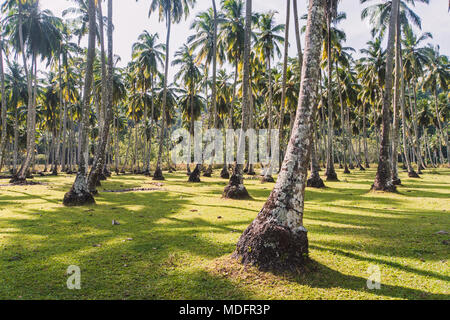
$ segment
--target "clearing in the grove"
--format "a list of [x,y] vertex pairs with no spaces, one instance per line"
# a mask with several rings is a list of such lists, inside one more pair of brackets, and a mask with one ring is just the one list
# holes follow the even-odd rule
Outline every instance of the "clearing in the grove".
[[[244,201],[223,200],[220,196],[227,181],[214,176],[195,186],[186,183],[186,173],[166,174],[167,181],[156,183],[143,176],[115,176],[103,183],[95,206],[76,208],[63,207],[61,200],[73,181],[73,176],[35,177],[37,185],[10,186],[7,180],[0,180],[0,299],[450,299],[450,270],[448,266],[450,235],[442,231],[450,229],[450,200],[449,169],[431,169],[424,172],[421,179],[408,179],[406,173],[401,173],[402,184],[394,194],[369,192],[375,172],[370,170],[342,177],[341,182],[329,182],[324,190],[306,189],[305,227],[309,230],[310,262],[297,276],[259,272],[252,267],[246,267],[230,258],[243,231],[256,216],[273,188],[273,184],[262,184],[257,180],[246,180],[246,185],[253,199]],[[67,269],[71,264],[81,268],[81,290],[67,290]],[[381,282],[381,289],[368,289],[368,278],[378,270]]]

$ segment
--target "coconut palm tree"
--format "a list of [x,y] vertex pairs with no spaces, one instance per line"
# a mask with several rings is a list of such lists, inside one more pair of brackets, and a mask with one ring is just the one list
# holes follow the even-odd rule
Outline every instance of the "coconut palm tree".
[[[147,119],[145,118],[144,120],[146,128],[146,132],[149,131],[149,142],[148,153],[145,160],[145,172],[148,176],[150,173],[150,164],[151,146],[154,116],[155,112],[154,107],[154,82],[158,72],[158,67],[164,65],[165,45],[158,42],[159,36],[157,33],[151,34],[145,31],[138,37],[138,42],[133,45],[133,58],[137,63],[141,77],[139,78],[142,80],[139,84],[143,94],[147,92],[149,82],[151,98],[150,99],[151,109],[150,124],[150,128],[147,127]],[[144,112],[146,118],[148,114],[146,109]],[[145,103],[145,107],[149,106]]]
[[[217,110],[217,60],[222,64],[225,58],[223,53],[224,49],[218,50],[218,26],[225,22],[224,15],[217,12],[216,4],[215,0],[212,0],[212,7],[207,11],[199,13],[191,26],[191,29],[195,30],[196,34],[188,38],[188,42],[194,50],[197,50],[197,63],[204,63],[205,77],[207,80],[210,66],[212,64],[213,73],[212,77],[211,112],[213,116],[213,120],[209,127],[217,128],[217,123],[218,119]],[[211,177],[212,173],[212,164],[210,164],[203,176]]]
[[[179,66],[180,70],[175,74],[175,81],[179,81],[181,79],[187,94],[189,96],[190,106],[190,139],[194,136],[194,122],[196,118],[194,111],[195,100],[194,98],[197,94],[198,83],[200,82],[202,75],[195,61],[196,59],[191,48],[190,49],[185,43],[175,54],[175,59],[172,63],[173,66]],[[191,174],[189,167],[189,160],[187,166],[189,177],[189,182],[200,182],[200,163],[196,163],[196,168]],[[189,141],[189,151],[191,147],[191,141]]]
[[[450,78],[450,64],[447,57],[445,55],[441,55],[439,46],[434,47],[430,45],[426,49],[427,55],[426,72],[423,81],[423,87],[429,90],[434,95],[436,116],[440,138],[446,144],[447,150],[447,159],[449,167],[450,165],[450,147],[448,134],[444,134],[444,131],[447,132],[447,128],[442,127],[441,114],[439,110],[438,93],[439,89],[445,92],[448,90],[448,82]],[[441,162],[443,162],[442,155],[441,157]]]
[[[27,2],[19,1],[12,3],[13,6],[5,20],[6,32],[10,37],[12,45],[16,52],[21,52],[28,85],[28,97],[27,130],[27,154],[19,171],[10,182],[21,184],[26,183],[26,177],[33,158],[35,151],[36,121],[37,76],[37,58],[40,56],[42,60],[50,60],[54,52],[58,50],[61,39],[61,19],[57,18],[48,10],[40,10],[39,1],[33,1]],[[28,69],[27,55],[31,55],[31,69]]]
[[87,179],[88,167],[88,140],[89,118],[90,103],[93,78],[93,68],[95,56],[95,49],[96,29],[95,25],[96,17],[96,9],[95,0],[88,0],[89,24],[89,33],[87,59],[85,75],[82,108],[80,146],[81,153],[79,163],[79,167],[77,175],[71,190],[65,194],[63,202],[65,206],[75,206],[96,203],[88,187]]
[[[243,78],[242,91],[242,112],[241,133],[239,137],[238,148],[238,158],[240,154],[245,154],[245,132],[247,131],[249,123],[249,118],[248,114],[250,107],[250,59],[251,47],[252,25],[252,0],[246,0],[246,7],[244,35],[243,65],[243,73],[242,80]],[[223,194],[223,198],[238,199],[244,199],[249,198],[248,192],[244,185],[243,169],[243,165],[237,161],[232,175],[228,184],[225,188]]]
[[396,188],[392,181],[392,177],[391,166],[389,157],[390,137],[390,106],[392,102],[392,88],[393,80],[392,80],[395,50],[395,39],[397,28],[396,29],[397,24],[400,0],[393,0],[389,26],[388,45],[386,55],[386,73],[385,90],[383,98],[382,119],[382,124],[383,124],[381,136],[382,137],[377,174],[372,189],[380,191],[395,192]]
[[[108,0],[108,22],[107,27],[108,49],[108,55],[107,59],[108,63],[108,71],[105,65],[106,61],[104,43],[101,45],[102,79],[102,91],[101,100],[102,102],[103,122],[100,128],[101,132],[100,143],[96,153],[93,166],[89,175],[88,184],[89,189],[92,194],[97,194],[96,186],[98,185],[101,175],[104,171],[106,163],[106,150],[109,139],[110,126],[113,119],[113,105],[114,91],[113,93],[114,66],[113,43],[112,0]],[[101,0],[98,4],[98,8],[99,20],[103,20],[101,5]],[[100,27],[100,37],[102,42],[104,42],[103,35],[103,22],[99,21]]]
[[162,155],[164,142],[164,135],[166,127],[166,107],[169,64],[169,60],[171,27],[172,23],[179,23],[184,15],[185,19],[189,14],[190,8],[194,6],[196,0],[150,0],[149,16],[158,10],[159,16],[159,21],[165,21],[167,31],[166,44],[165,67],[163,91],[162,112],[162,123],[160,131],[160,137],[158,156],[155,172],[153,178],[155,180],[164,180],[161,168]]
[[[271,132],[273,124],[272,121],[274,109],[273,106],[273,92],[272,69],[271,63],[276,53],[278,57],[281,57],[281,51],[279,45],[284,42],[284,38],[280,34],[285,30],[285,25],[275,23],[275,12],[273,11],[261,15],[260,14],[257,25],[259,30],[256,35],[257,39],[255,46],[258,48],[258,52],[261,60],[266,62],[266,69],[268,81],[268,107],[267,105],[268,112],[269,132]],[[262,182],[274,182],[272,175],[273,166],[271,162],[265,172]],[[271,145],[270,135],[268,141],[269,149]]]
[[325,9],[321,0],[310,0],[309,3],[305,50],[302,81],[296,119],[287,151],[277,183],[269,198],[253,223],[248,227],[239,240],[234,256],[240,259],[242,263],[255,265],[264,270],[295,270],[303,264],[308,253],[308,247],[307,232],[303,224],[304,200],[307,172],[310,162],[311,138],[312,137],[318,91],[317,87],[319,82],[320,62],[323,35],[322,28],[325,17]]
[[4,22],[0,21],[0,78],[1,110],[1,127],[0,150],[0,173],[4,162],[4,156],[6,147],[7,129],[7,104],[5,86],[5,76],[4,69],[3,54],[5,46],[2,35],[3,33],[3,23]]

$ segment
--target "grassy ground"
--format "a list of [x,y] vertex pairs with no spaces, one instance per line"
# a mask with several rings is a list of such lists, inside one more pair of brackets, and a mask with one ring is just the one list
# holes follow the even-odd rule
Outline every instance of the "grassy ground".
[[[373,170],[345,176],[339,171],[341,182],[329,183],[326,190],[307,190],[305,224],[309,232],[311,262],[306,273],[295,276],[261,273],[251,268],[245,268],[229,258],[240,235],[258,213],[273,186],[249,180],[245,181],[253,200],[243,201],[222,200],[220,195],[226,182],[217,178],[203,178],[204,183],[193,185],[186,183],[187,177],[182,173],[169,175],[163,186],[155,186],[150,179],[140,176],[115,176],[103,184],[102,190],[115,190],[139,187],[160,189],[146,192],[100,193],[96,206],[81,208],[65,208],[60,204],[64,194],[69,188],[74,176],[36,178],[42,185],[19,187],[7,186],[7,180],[0,180],[0,283],[0,299],[450,299],[450,270],[448,266],[450,235],[435,234],[441,230],[450,231],[450,169],[427,170],[421,179],[408,179],[403,172],[401,176],[404,183],[398,194],[368,193],[374,174]],[[81,290],[68,290],[66,270],[70,264],[81,267]],[[374,264],[381,269],[381,290],[367,289],[368,268]],[[119,221],[120,225],[112,226],[112,219]]]

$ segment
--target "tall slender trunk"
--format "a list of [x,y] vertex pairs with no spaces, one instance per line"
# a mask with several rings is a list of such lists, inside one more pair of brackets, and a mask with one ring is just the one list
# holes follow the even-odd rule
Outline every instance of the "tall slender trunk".
[[322,0],[310,0],[306,37],[306,46],[299,103],[294,127],[278,181],[269,198],[253,223],[248,227],[239,240],[234,256],[240,259],[242,263],[255,265],[264,270],[270,270],[283,271],[288,270],[295,271],[304,263],[308,254],[308,246],[307,231],[303,225],[304,201],[307,173],[310,162],[310,156],[317,97],[317,87],[319,76],[322,39],[322,27],[324,16],[324,8]]
[[5,84],[5,79],[3,59],[3,37],[2,39],[3,27],[0,31],[0,69],[1,93],[0,91],[1,97],[1,121],[2,125],[1,129],[0,150],[0,172],[1,172],[5,157],[6,153],[7,126],[7,107],[6,103]]
[[[245,154],[245,133],[248,128],[248,118],[249,105],[250,75],[250,59],[251,43],[252,11],[252,0],[246,0],[246,7],[245,30],[243,63],[243,85],[242,114],[241,133],[239,137],[238,148],[238,159],[240,154]],[[237,161],[234,170],[233,174],[230,179],[229,183],[225,188],[223,194],[223,198],[240,199],[250,198],[248,192],[244,185],[243,169],[243,165]]]
[[65,194],[63,203],[67,206],[76,206],[95,203],[94,199],[88,188],[87,177],[86,177],[89,165],[88,160],[88,140],[89,120],[90,102],[93,79],[93,66],[95,57],[96,17],[95,0],[89,0],[88,4],[89,6],[88,12],[89,14],[89,31],[88,50],[85,77],[83,97],[81,129],[81,139],[79,142],[81,150],[78,173],[74,183],[70,191]]
[[[101,132],[100,141],[92,168],[89,176],[88,183],[89,191],[93,194],[97,193],[96,187],[103,173],[106,163],[106,159],[107,155],[106,151],[109,140],[109,135],[111,123],[113,116],[113,37],[112,10],[112,0],[108,0],[108,23],[107,27],[108,49],[108,71],[103,65],[106,61],[104,47],[104,43],[102,49],[102,101],[103,123],[101,127]],[[103,19],[101,5],[99,2],[99,14],[102,21]],[[101,28],[100,37],[103,38],[103,22],[100,22]]]
[[389,28],[388,43],[386,57],[386,71],[385,90],[383,98],[382,119],[383,119],[382,136],[378,168],[373,187],[373,190],[392,192],[396,191],[396,187],[392,182],[392,178],[389,155],[390,137],[390,106],[392,102],[392,92],[393,80],[392,78],[394,66],[394,58],[396,26],[398,16],[400,0],[393,0]]
[[19,38],[20,50],[22,55],[23,65],[27,81],[28,102],[27,107],[27,153],[25,158],[19,171],[15,177],[10,181],[13,183],[26,183],[26,177],[28,169],[29,169],[34,152],[35,142],[35,119],[36,113],[33,96],[33,89],[32,78],[33,76],[28,68],[28,66],[24,44],[23,33],[23,22],[22,9],[23,4],[20,0],[18,3],[19,13],[18,11],[19,33]]
[[338,179],[334,166],[334,160],[333,137],[334,134],[333,129],[333,121],[332,86],[332,61],[331,38],[331,25],[332,19],[331,14],[328,10],[326,21],[327,19],[327,56],[328,64],[327,62],[328,81],[327,85],[328,87],[328,91],[327,95],[328,99],[328,132],[327,167],[326,173],[327,181],[337,181]]
[[395,58],[395,79],[393,107],[393,125],[392,148],[392,166],[391,170],[392,174],[392,181],[394,185],[400,185],[401,181],[398,174],[398,157],[399,135],[399,113],[400,91],[400,71],[401,67],[400,63],[401,51],[401,31],[400,20],[397,16],[396,27],[396,35]]
[[438,97],[437,84],[434,91],[435,103],[436,118],[438,125],[438,130],[439,132],[438,137],[440,136],[439,140],[438,138],[439,144],[440,158],[441,164],[444,164],[444,158],[442,150],[442,141],[446,141],[447,153],[448,163],[450,166],[449,149],[449,144],[448,140],[444,135],[441,121],[440,116],[438,100]]
[[161,166],[163,149],[164,141],[164,137],[166,126],[166,118],[167,96],[168,75],[169,61],[169,53],[171,26],[171,17],[170,12],[166,12],[167,33],[166,42],[165,70],[164,79],[163,97],[163,101],[161,127],[159,139],[160,139],[159,144],[158,157],[157,161],[156,168],[153,178],[155,180],[164,180],[164,177],[162,173]]
[[[283,131],[284,123],[284,119],[286,100],[286,94],[287,72],[288,61],[289,49],[289,39],[290,17],[290,0],[287,0],[287,10],[286,17],[285,34],[284,57],[283,64],[282,87],[281,105],[280,110],[280,120],[278,129],[280,137],[280,154],[284,156],[284,145],[283,147],[284,137]],[[281,160],[280,163],[281,166]]]
[[336,59],[336,73],[338,93],[340,103],[341,121],[342,139],[343,159],[344,167],[344,171],[345,175],[350,173],[348,166],[347,150],[348,150],[347,134],[346,123],[346,117],[344,109],[344,101],[342,96],[342,92],[341,81],[339,74],[338,62]]

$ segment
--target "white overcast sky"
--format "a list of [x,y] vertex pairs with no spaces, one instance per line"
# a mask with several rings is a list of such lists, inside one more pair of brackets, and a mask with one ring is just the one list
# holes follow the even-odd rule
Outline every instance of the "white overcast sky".
[[[122,58],[122,65],[126,64],[131,58],[131,48],[138,36],[143,30],[147,30],[151,33],[159,33],[161,41],[165,41],[166,30],[164,23],[159,23],[157,13],[148,18],[148,12],[150,0],[113,0],[115,29],[114,38],[114,52]],[[416,3],[415,11],[422,19],[422,31],[432,32],[434,38],[429,42],[440,45],[442,54],[450,55],[450,14],[448,10],[448,0],[431,0],[429,5]],[[364,5],[361,5],[359,0],[342,0],[339,9],[347,13],[347,20],[340,25],[347,34],[347,45],[353,47],[359,51],[370,38],[369,28],[366,23],[361,21],[360,15]],[[171,58],[176,50],[182,45],[193,32],[189,27],[198,12],[208,9],[211,5],[211,0],[198,0],[187,21],[183,21],[178,25],[172,27]],[[275,10],[279,13],[276,17],[278,23],[284,23],[286,14],[286,0],[253,0],[253,10],[260,12]],[[40,0],[42,8],[50,9],[55,15],[60,16],[63,10],[68,7],[73,6],[73,2],[69,0]],[[291,19],[290,48],[290,56],[296,56],[296,50],[293,19]],[[299,0],[299,17],[307,12],[307,0]],[[107,12],[105,5],[104,14]],[[220,4],[220,0],[215,1]]]

